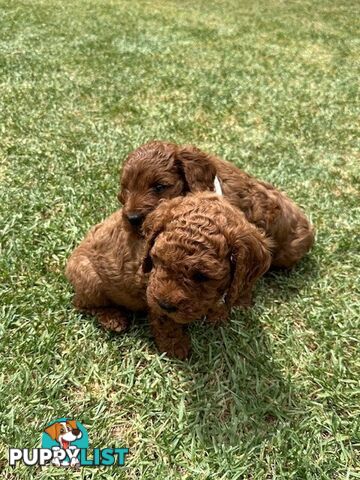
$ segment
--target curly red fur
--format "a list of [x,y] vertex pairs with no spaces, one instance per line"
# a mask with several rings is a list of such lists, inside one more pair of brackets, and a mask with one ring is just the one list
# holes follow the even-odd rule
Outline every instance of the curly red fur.
[[120,330],[126,326],[126,311],[148,310],[152,328],[158,348],[180,358],[186,357],[189,352],[189,342],[184,325],[207,316],[208,322],[215,323],[226,319],[232,306],[249,305],[252,288],[257,279],[269,268],[271,260],[269,240],[255,227],[248,222],[242,212],[234,208],[223,198],[211,193],[199,193],[162,202],[147,218],[144,224],[144,238],[134,235],[125,227],[121,209],[102,223],[94,227],[69,259],[66,274],[75,289],[75,307],[96,314],[104,328]]
[[189,192],[206,191],[213,191],[215,174],[219,179],[224,195],[231,204],[243,211],[249,221],[262,229],[272,240],[274,245],[272,263],[276,267],[292,268],[309,250],[314,243],[314,230],[303,212],[291,199],[268,183],[260,181],[237,168],[232,164],[212,155],[206,153],[193,146],[184,146],[158,141],[153,141],[138,148],[127,157],[122,170],[121,189],[118,197],[124,206],[123,212],[125,220],[129,214],[136,213],[144,219],[158,204],[161,199],[187,195]]

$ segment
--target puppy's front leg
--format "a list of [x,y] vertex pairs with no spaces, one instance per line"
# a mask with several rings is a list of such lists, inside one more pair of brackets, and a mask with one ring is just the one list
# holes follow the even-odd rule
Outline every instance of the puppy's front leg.
[[120,333],[127,330],[129,325],[129,321],[125,313],[119,309],[115,308],[103,308],[98,310],[96,313],[97,318],[102,327],[106,330],[111,331],[116,333]]
[[127,330],[129,326],[129,321],[126,310],[119,307],[104,306],[102,307],[94,307],[82,308],[81,311],[96,316],[99,323],[105,330],[117,333],[121,333]]
[[160,316],[150,313],[150,323],[157,347],[162,352],[166,352],[169,357],[173,357],[181,359],[184,359],[188,357],[190,353],[190,339],[187,333],[184,326],[176,323],[166,316]]
[[252,298],[252,290],[250,289],[246,289],[248,290],[243,291],[236,300],[234,304],[234,306],[238,307],[247,308],[251,307],[255,304]]
[[215,326],[220,326],[226,324],[228,320],[229,316],[229,310],[225,303],[221,303],[208,310],[206,317],[206,321],[212,325]]

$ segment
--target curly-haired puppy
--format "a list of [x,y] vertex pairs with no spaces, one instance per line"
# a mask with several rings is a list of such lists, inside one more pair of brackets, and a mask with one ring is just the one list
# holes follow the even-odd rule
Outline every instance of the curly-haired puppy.
[[218,195],[207,193],[200,193],[183,198],[179,197],[162,203],[147,218],[144,224],[145,238],[133,235],[124,225],[124,219],[120,209],[102,223],[94,227],[69,259],[66,274],[75,289],[75,306],[97,315],[102,325],[108,329],[119,331],[126,327],[126,311],[148,310],[152,329],[159,349],[179,358],[185,358],[189,352],[189,342],[184,325],[204,317],[211,323],[225,321],[232,306],[246,306],[250,304],[252,288],[256,280],[269,268],[271,260],[270,243],[258,229],[248,222],[243,214]]
[[157,141],[153,141],[142,146],[129,154],[122,168],[121,189],[118,197],[124,207],[123,213],[128,225],[134,232],[139,230],[144,219],[158,204],[161,198],[172,198],[185,195],[189,192],[211,191],[220,189],[230,203],[244,212],[249,221],[265,231],[274,244],[272,267],[291,268],[309,251],[314,241],[314,230],[301,209],[289,198],[270,184],[258,180],[218,157],[205,153],[193,146],[180,146],[175,144]]

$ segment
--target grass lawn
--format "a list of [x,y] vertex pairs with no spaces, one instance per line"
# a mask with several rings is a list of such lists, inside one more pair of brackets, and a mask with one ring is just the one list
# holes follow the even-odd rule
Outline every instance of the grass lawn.
[[[360,10],[358,0],[286,1],[91,0],[54,1],[0,0],[0,225],[1,240],[0,401],[0,479],[150,479],[158,480],[253,479],[360,479],[360,415],[359,282],[360,271],[359,38]],[[228,326],[214,330],[200,325],[192,326],[193,356],[188,362],[165,359],[156,351],[146,322],[137,322],[125,336],[114,336],[99,329],[93,319],[75,312],[71,306],[72,291],[63,274],[66,259],[89,227],[117,209],[118,169],[127,152],[153,138],[189,143],[218,154],[255,175],[283,189],[303,207],[317,228],[316,247],[291,274],[267,274],[256,289],[256,305],[251,311],[235,311]],[[87,426],[92,447],[130,447],[125,468],[83,468],[77,472],[52,468],[9,468],[7,460],[7,447],[38,447],[42,430],[49,421],[65,416],[72,416]]]

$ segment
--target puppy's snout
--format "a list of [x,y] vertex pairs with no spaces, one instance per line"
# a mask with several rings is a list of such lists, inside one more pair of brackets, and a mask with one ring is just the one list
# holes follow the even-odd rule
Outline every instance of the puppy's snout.
[[160,307],[164,310],[169,313],[172,313],[177,311],[177,307],[174,305],[164,301],[160,300],[158,300],[158,303]]
[[73,429],[72,432],[75,436],[79,436],[80,434],[80,430],[78,429]]
[[137,227],[141,226],[142,223],[144,219],[144,215],[137,213],[128,213],[126,216],[128,220],[132,226]]

